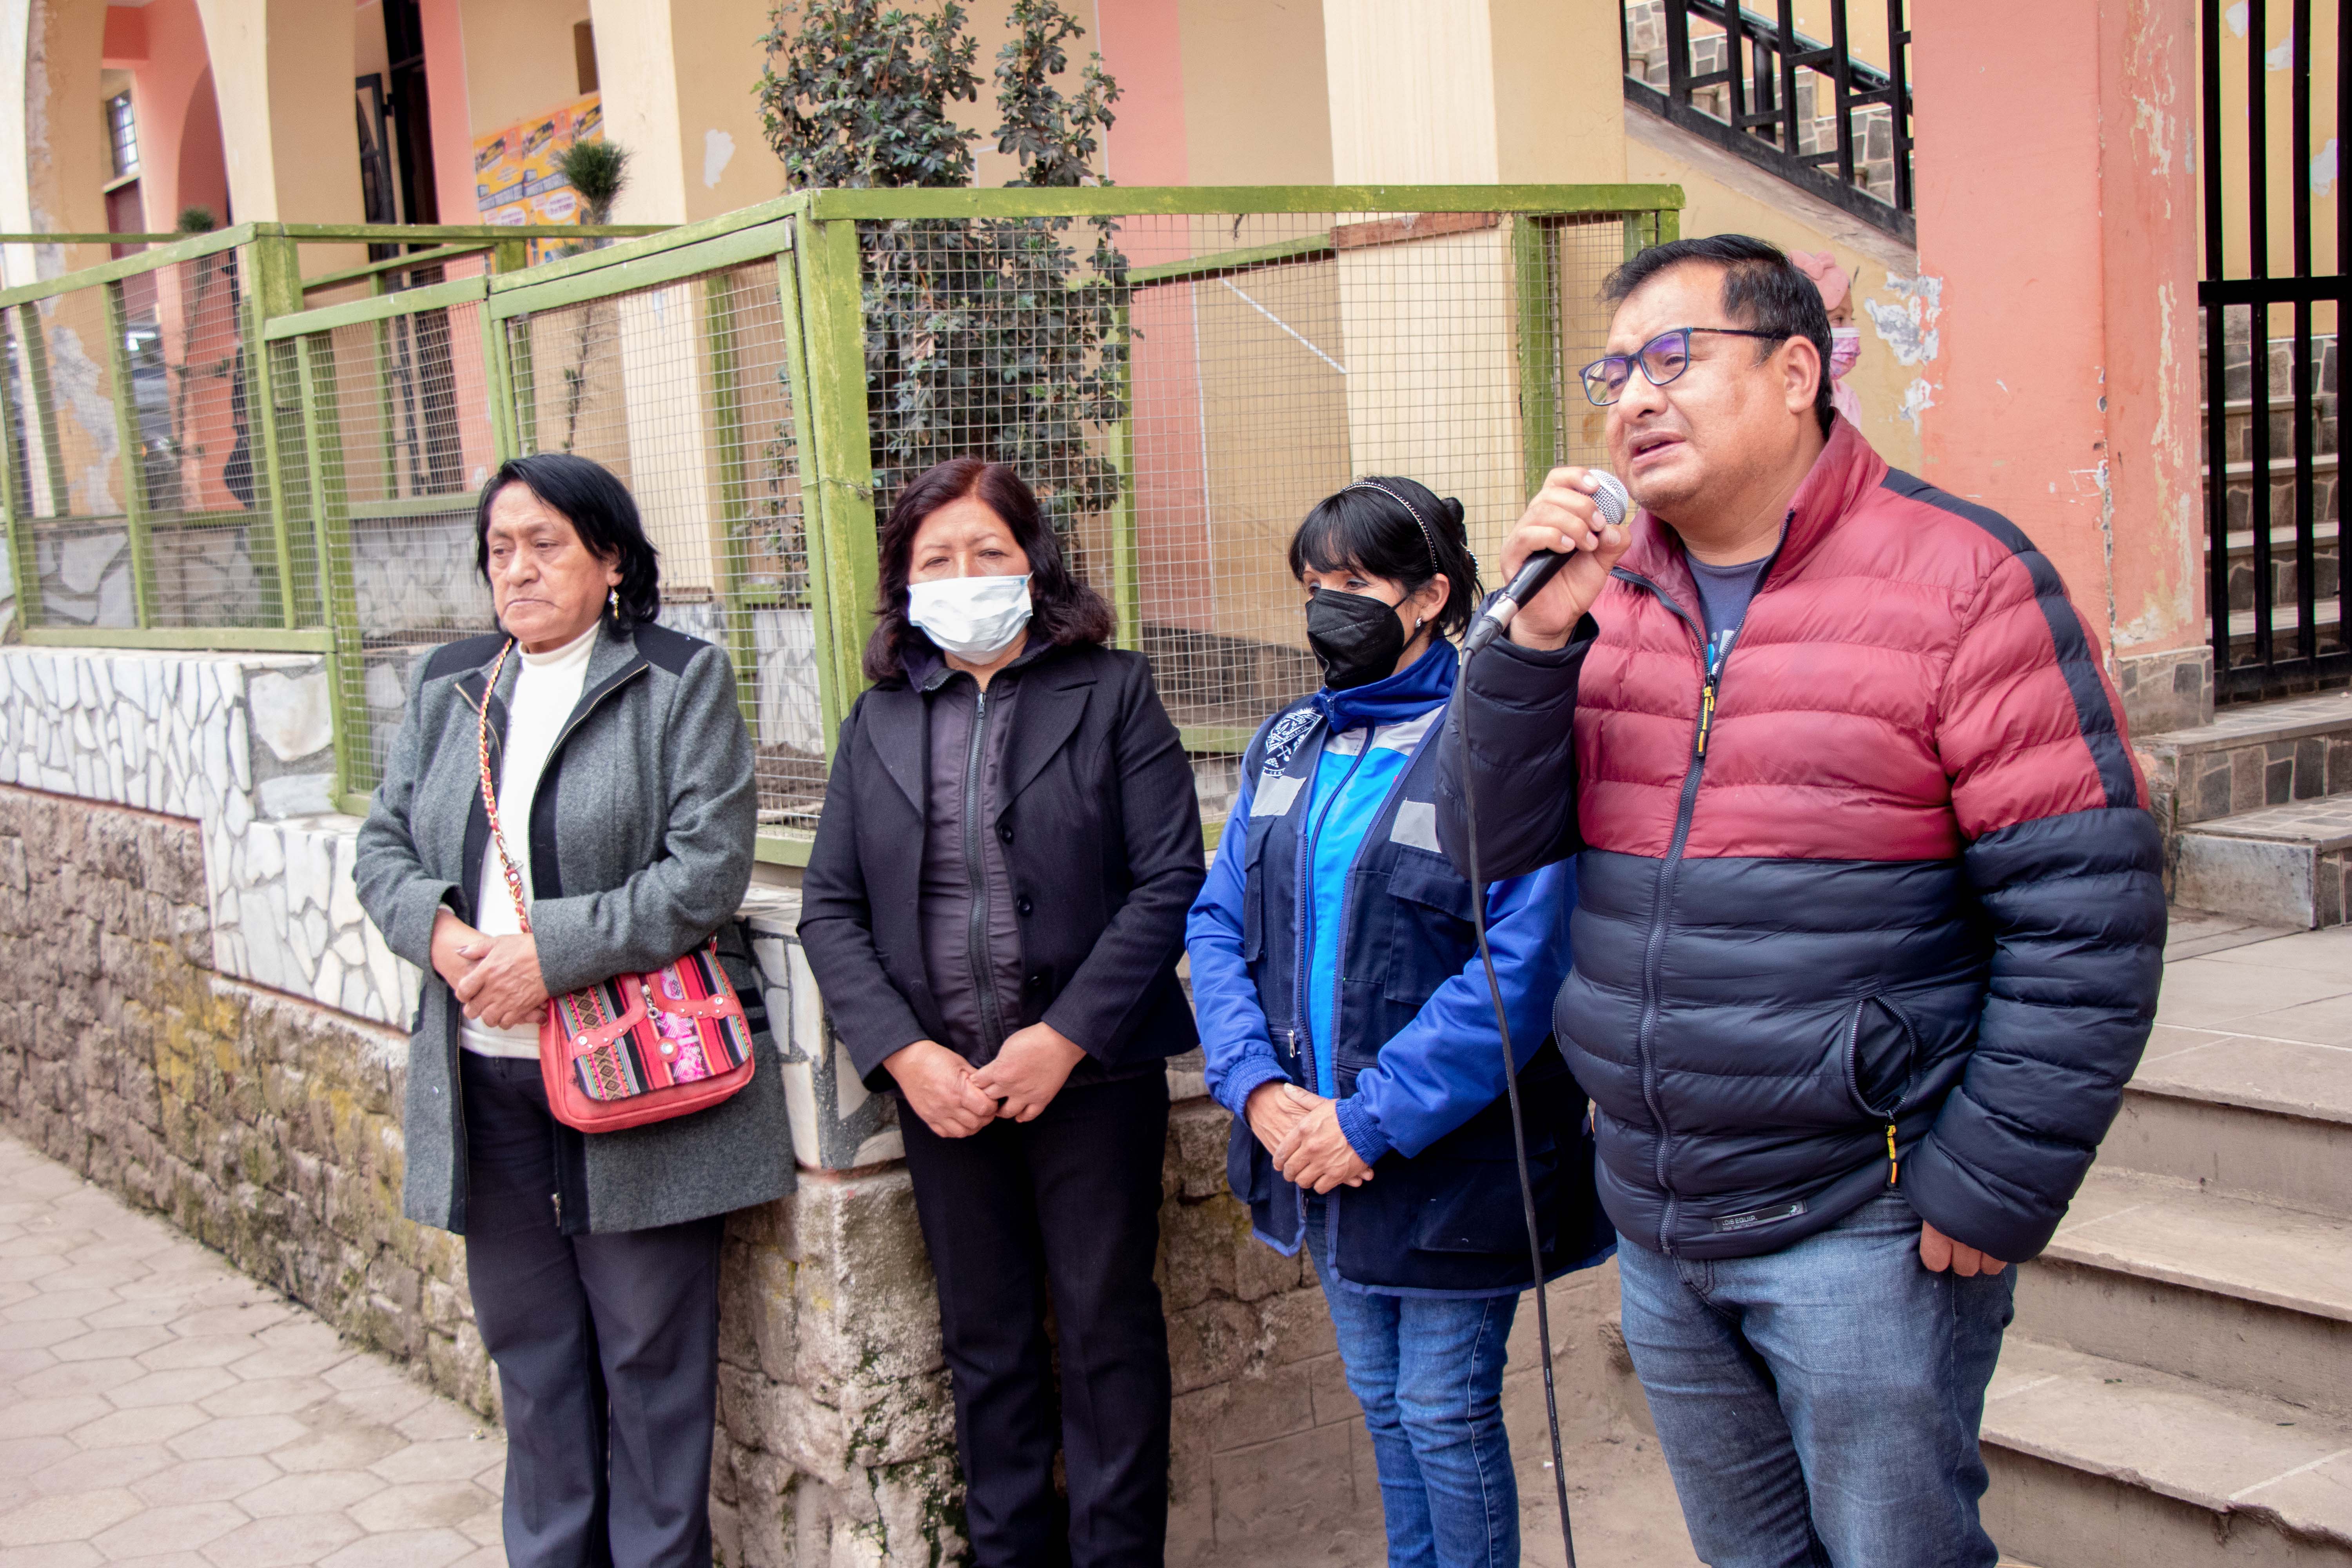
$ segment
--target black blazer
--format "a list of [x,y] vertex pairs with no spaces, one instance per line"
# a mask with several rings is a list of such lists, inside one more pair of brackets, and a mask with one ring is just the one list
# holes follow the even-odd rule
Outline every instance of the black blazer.
[[[1045,1021],[1109,1069],[1165,1058],[1197,1044],[1195,1019],[1176,975],[1189,909],[1205,877],[1199,807],[1191,767],[1142,655],[1088,644],[1052,649],[1024,671],[1007,749],[1010,782],[996,823],[1020,917],[1025,985],[1018,1026]],[[803,885],[799,934],[837,1033],[869,1088],[887,1087],[883,1060],[908,1044],[946,1034],[927,983],[919,915],[927,768],[925,698],[898,677],[864,692],[843,724]]]

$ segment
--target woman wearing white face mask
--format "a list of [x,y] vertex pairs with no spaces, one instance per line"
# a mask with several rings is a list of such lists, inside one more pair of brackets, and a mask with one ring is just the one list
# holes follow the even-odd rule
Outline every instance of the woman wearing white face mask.
[[1813,280],[1822,298],[1832,331],[1828,369],[1832,378],[1832,405],[1837,414],[1850,422],[1859,423],[1859,399],[1846,379],[1858,361],[1861,350],[1861,334],[1854,321],[1852,279],[1830,252],[1811,253],[1790,251],[1789,260]]
[[[1071,577],[1033,493],[1009,468],[968,457],[939,465],[907,486],[879,534],[877,626],[865,656],[870,689],[844,722],[804,885],[800,936],[840,1038],[870,1088],[895,1088],[919,1219],[937,1276],[975,1563],[984,1565],[1158,1563],[1165,1533],[1170,1371],[1154,1268],[1168,1102],[1163,1062],[1198,1041],[1177,973],[1187,910],[1204,878],[1201,828],[1191,768],[1141,655],[1105,648],[1113,620],[1102,598]],[[1041,1303],[1049,1289],[1058,1327],[1063,1409],[1058,1418]],[[1066,1518],[1052,1474],[1057,1440],[1067,1461]]]

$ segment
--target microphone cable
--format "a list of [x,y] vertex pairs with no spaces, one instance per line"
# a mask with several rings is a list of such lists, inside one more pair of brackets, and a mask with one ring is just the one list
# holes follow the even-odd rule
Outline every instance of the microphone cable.
[[1472,653],[1465,651],[1455,692],[1460,699],[1455,751],[1460,763],[1466,845],[1467,876],[1472,887],[1473,928],[1501,1041],[1506,1089],[1513,1132],[1517,1171],[1533,1269],[1538,1340],[1557,1501],[1567,1568],[1577,1568],[1557,1401],[1539,1222],[1532,1185],[1516,1060],[1506,1010],[1489,945],[1486,915],[1486,889],[1480,874],[1474,782],[1467,731],[1469,710],[1465,679]]

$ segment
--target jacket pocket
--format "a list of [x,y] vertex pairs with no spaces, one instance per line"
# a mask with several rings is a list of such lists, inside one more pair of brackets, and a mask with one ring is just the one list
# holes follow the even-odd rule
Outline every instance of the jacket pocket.
[[1451,976],[1460,973],[1475,950],[1471,887],[1443,858],[1414,850],[1400,849],[1388,878],[1388,959],[1381,981],[1390,1000],[1419,1006]]
[[1874,1120],[1890,1120],[1896,1114],[1913,1078],[1918,1055],[1918,1037],[1906,1015],[1892,1002],[1875,994],[1862,998],[1855,1005],[1848,1029],[1843,1055],[1846,1090],[1855,1108]]
[[1243,850],[1243,932],[1242,957],[1245,964],[1257,964],[1263,954],[1266,920],[1265,903],[1271,894],[1263,873],[1263,858],[1276,819],[1270,819],[1263,826],[1254,820],[1249,826]]

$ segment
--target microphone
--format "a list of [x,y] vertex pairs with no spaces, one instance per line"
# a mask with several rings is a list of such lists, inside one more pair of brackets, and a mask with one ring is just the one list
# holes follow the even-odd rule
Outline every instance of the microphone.
[[[1570,558],[1570,554],[1540,550],[1529,555],[1512,582],[1481,613],[1465,640],[1465,658],[1482,650],[1507,628],[1523,604],[1538,593]],[[1631,498],[1623,484],[1614,476],[1602,470],[1589,470],[1597,484],[1591,497],[1602,525],[1622,525],[1631,509]]]

